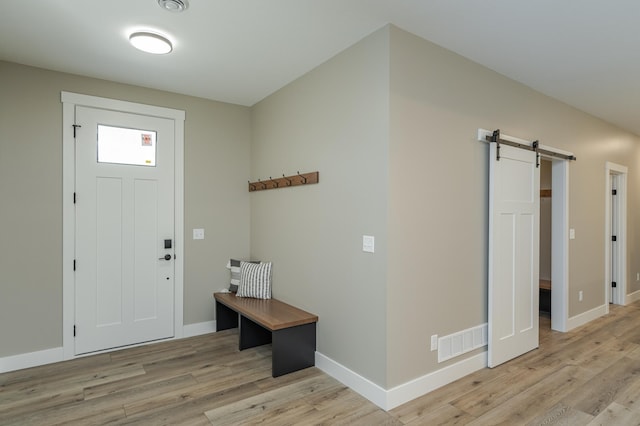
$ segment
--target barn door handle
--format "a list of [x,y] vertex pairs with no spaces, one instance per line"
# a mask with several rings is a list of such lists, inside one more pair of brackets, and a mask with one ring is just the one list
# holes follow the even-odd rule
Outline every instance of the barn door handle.
[[171,260],[172,257],[171,254],[167,254],[163,257],[159,258],[159,260],[164,260],[168,261]]

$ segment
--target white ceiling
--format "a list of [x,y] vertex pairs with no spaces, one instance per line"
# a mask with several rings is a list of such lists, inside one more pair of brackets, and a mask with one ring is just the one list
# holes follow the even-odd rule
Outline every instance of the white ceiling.
[[[252,105],[389,22],[447,48],[546,94],[640,135],[640,122],[635,115],[640,109],[640,0],[283,0],[191,0],[189,9],[179,15],[160,8],[155,0],[15,0],[5,2],[0,10],[0,59],[46,68],[244,105]],[[141,29],[160,30],[174,40],[174,50],[170,55],[154,56],[137,51],[128,44],[128,33]]]

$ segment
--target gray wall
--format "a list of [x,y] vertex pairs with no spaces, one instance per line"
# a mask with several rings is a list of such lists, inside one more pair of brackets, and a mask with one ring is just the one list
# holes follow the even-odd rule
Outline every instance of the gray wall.
[[[250,112],[248,108],[191,97],[34,68],[0,61],[0,211],[0,341],[0,357],[58,347],[62,346],[62,110],[60,91],[68,91],[185,110],[185,240],[184,323],[189,324],[214,320],[211,292],[228,284],[229,274],[224,266],[229,256],[245,256],[249,254],[249,198],[245,188],[249,173]],[[191,228],[206,229],[206,240],[191,241]]]
[[[640,235],[636,222],[640,190],[638,171],[640,139],[611,125],[543,95],[418,37],[392,26],[390,44],[391,95],[390,102],[389,210],[388,324],[388,386],[394,386],[448,365],[437,363],[437,353],[429,350],[429,339],[432,334],[445,335],[487,322],[487,300],[488,146],[477,141],[477,128],[500,129],[503,133],[529,140],[539,139],[542,144],[573,152],[579,160],[570,164],[570,226],[576,230],[576,239],[570,241],[569,302],[570,317],[604,305],[605,161],[629,166],[628,242],[630,270],[634,279],[629,291],[639,290],[634,273],[640,269],[637,251]],[[584,301],[578,303],[579,290],[584,290]]]
[[[251,250],[253,258],[273,261],[273,295],[319,315],[317,348],[319,352],[379,384],[385,384],[386,355],[385,351],[386,295],[388,144],[388,29],[383,29],[255,105],[252,112],[251,180],[319,170],[320,182],[316,185],[251,193]],[[363,253],[362,235],[375,235],[376,253]]]

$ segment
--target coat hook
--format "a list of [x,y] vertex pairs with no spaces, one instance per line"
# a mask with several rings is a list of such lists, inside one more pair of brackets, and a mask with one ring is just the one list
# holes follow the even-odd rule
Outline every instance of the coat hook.
[[266,189],[266,184],[259,179],[258,180],[258,181],[262,186],[263,189]]
[[287,186],[291,186],[292,183],[290,179],[288,179],[284,174],[282,175],[283,177],[286,181],[287,182]]
[[249,186],[253,192],[254,190],[255,192],[256,188],[254,184],[253,184],[249,181],[248,182]]
[[271,181],[275,186],[277,188],[279,187],[279,183],[277,181],[273,180],[273,179],[271,176],[269,177]]
[[303,184],[306,184],[307,182],[307,178],[301,175],[300,174],[299,170],[297,173],[299,177],[300,176],[303,180]]

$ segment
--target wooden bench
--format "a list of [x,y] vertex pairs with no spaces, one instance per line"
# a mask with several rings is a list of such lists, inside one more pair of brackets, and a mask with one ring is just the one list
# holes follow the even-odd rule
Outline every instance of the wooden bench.
[[260,299],[236,297],[234,293],[214,293],[216,304],[216,327],[218,331],[239,327],[239,350],[272,343],[272,376],[276,377],[315,365],[316,329],[317,316],[275,299]]

